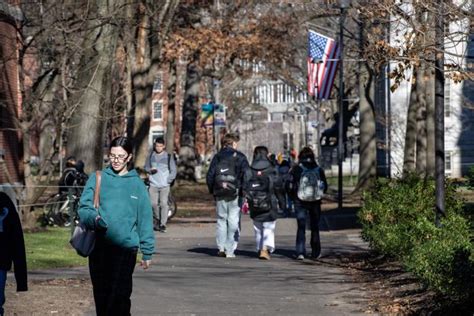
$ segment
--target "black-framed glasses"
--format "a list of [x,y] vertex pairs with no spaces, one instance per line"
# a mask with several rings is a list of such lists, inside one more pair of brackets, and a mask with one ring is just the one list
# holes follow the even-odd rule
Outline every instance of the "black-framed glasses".
[[128,154],[126,155],[115,155],[111,154],[110,156],[109,154],[109,159],[112,161],[118,160],[117,161],[123,162],[127,159],[129,155]]

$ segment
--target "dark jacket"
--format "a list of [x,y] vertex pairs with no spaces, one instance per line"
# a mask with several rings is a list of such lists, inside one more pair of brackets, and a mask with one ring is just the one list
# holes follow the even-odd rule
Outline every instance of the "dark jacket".
[[242,196],[242,187],[243,179],[245,171],[249,168],[249,164],[246,156],[242,153],[230,147],[224,147],[214,156],[212,160],[207,173],[206,180],[208,188],[210,194],[214,194],[214,188],[216,173],[216,169],[218,162],[221,158],[231,156],[237,153],[235,165],[237,178],[237,186],[239,189],[239,196]]
[[267,222],[277,220],[278,205],[284,205],[284,201],[281,201],[281,195],[278,194],[282,187],[282,182],[277,170],[275,166],[267,159],[259,159],[253,161],[250,167],[246,172],[244,176],[243,189],[244,193],[249,190],[249,182],[252,176],[252,169],[256,171],[262,171],[265,175],[269,175],[271,179],[273,185],[272,200],[272,207],[269,212],[263,213],[254,214],[250,208],[250,217],[254,220],[260,222]]
[[[310,202],[303,202],[297,198],[298,187],[303,170],[300,165],[302,164],[304,168],[311,169],[318,167],[317,163],[313,161],[301,161],[297,165],[293,166],[290,172],[290,182],[287,188],[288,193],[292,199],[296,204],[307,203],[320,203],[320,201]],[[320,172],[320,178],[324,185],[324,193],[326,193],[328,188],[327,182],[324,170],[323,168],[319,168]]]
[[27,270],[25,248],[22,228],[18,213],[17,212],[14,205],[8,196],[4,193],[0,193],[0,269],[7,271],[11,269],[13,262],[14,268],[14,272],[17,285],[17,291],[27,291]]

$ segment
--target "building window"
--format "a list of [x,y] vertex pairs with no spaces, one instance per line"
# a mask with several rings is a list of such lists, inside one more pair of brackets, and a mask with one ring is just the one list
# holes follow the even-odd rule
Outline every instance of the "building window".
[[452,151],[446,151],[445,154],[445,170],[447,173],[451,173],[452,169]]
[[161,92],[163,88],[162,78],[162,74],[158,74],[158,75],[155,80],[153,88],[153,92]]
[[447,78],[446,78],[445,82],[444,91],[444,103],[445,117],[450,117],[452,112],[451,105],[451,98],[450,94],[451,90],[451,80]]
[[156,120],[162,120],[163,118],[163,103],[160,101],[154,101],[153,104],[153,119]]

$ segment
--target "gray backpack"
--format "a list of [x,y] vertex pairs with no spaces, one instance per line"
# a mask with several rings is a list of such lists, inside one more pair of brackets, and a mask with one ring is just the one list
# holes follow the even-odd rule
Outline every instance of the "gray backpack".
[[320,167],[316,167],[311,169],[306,168],[300,164],[300,166],[303,170],[300,178],[297,192],[297,196],[299,200],[306,202],[312,202],[316,201],[321,200],[323,195],[324,185],[320,177]]

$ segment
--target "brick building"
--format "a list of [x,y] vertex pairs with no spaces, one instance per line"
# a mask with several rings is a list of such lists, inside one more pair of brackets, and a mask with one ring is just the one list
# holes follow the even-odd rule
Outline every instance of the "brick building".
[[18,49],[17,22],[22,19],[22,13],[19,7],[19,0],[12,0],[4,1],[0,0],[0,185],[7,183],[13,184],[22,182],[23,177],[22,166],[22,156],[21,135],[14,123],[15,119],[21,112],[21,96],[19,86]]

